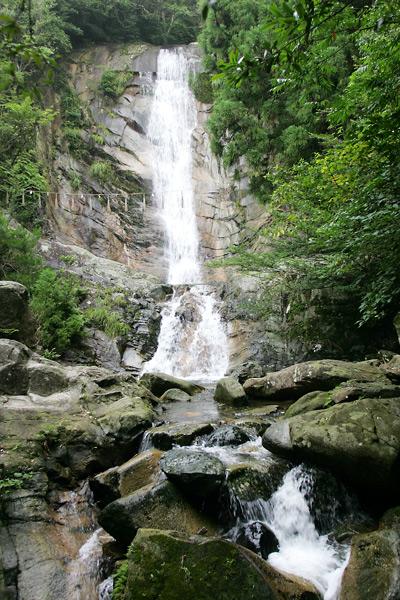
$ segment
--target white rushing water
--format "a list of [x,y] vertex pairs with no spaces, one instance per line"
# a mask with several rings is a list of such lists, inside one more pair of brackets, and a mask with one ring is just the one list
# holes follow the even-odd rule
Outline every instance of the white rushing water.
[[[311,581],[322,595],[325,600],[337,600],[339,596],[342,577],[349,558],[350,551],[348,545],[341,545],[329,539],[328,535],[320,535],[316,529],[307,499],[312,497],[313,480],[311,474],[303,466],[298,466],[289,471],[285,476],[281,485],[269,500],[260,499],[249,502],[240,502],[240,517],[237,524],[264,523],[275,535],[279,543],[279,551],[269,554],[268,561],[273,567],[281,571],[291,573]],[[234,540],[237,527],[232,529],[232,536]]]
[[168,265],[168,283],[176,287],[172,298],[166,305],[162,313],[161,327],[156,354],[145,366],[144,371],[161,371],[175,376],[206,381],[216,380],[224,375],[228,365],[228,346],[226,332],[218,311],[218,303],[209,286],[204,285],[199,254],[199,234],[197,225],[192,175],[192,132],[196,125],[196,106],[188,81],[190,70],[190,60],[184,48],[161,49],[158,58],[157,79],[147,136],[155,147],[153,167],[153,191],[165,231],[165,252]]

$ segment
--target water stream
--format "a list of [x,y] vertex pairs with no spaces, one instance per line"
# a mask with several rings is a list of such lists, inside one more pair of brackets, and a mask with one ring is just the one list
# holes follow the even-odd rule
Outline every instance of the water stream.
[[196,124],[196,104],[188,82],[191,65],[190,56],[185,48],[161,49],[158,57],[157,78],[147,135],[154,148],[153,177],[153,191],[165,233],[165,255],[168,267],[167,282],[174,286],[173,296],[163,309],[157,352],[145,366],[144,371],[158,371],[193,380],[214,381],[223,376],[228,366],[228,345],[226,332],[218,310],[218,302],[210,286],[204,284],[200,254],[200,241],[196,215],[196,203],[193,189],[192,168],[192,134]]

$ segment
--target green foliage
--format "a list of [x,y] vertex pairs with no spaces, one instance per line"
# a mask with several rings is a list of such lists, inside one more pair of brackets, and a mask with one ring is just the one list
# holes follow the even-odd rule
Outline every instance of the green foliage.
[[125,592],[128,575],[128,561],[123,561],[119,566],[113,578],[113,585],[112,600],[124,600],[125,596]]
[[190,78],[190,85],[196,99],[201,102],[208,104],[212,104],[214,97],[213,92],[212,81],[209,73],[202,72],[196,74]]
[[26,483],[32,479],[32,473],[20,472],[15,472],[6,476],[2,475],[0,478],[0,499],[5,496],[12,493],[17,490],[22,488]]
[[119,313],[114,309],[124,307],[126,302],[124,297],[114,293],[110,290],[99,290],[96,300],[96,305],[85,310],[85,318],[88,325],[96,327],[106,333],[109,337],[114,338],[128,334],[130,330],[129,326],[123,321]]
[[[217,25],[221,2],[209,15],[204,35],[206,45],[221,40],[214,66],[217,70],[217,92],[211,124],[214,147],[229,165],[246,157],[255,192],[264,200],[268,200],[274,223],[264,231],[272,252],[256,255],[243,249],[231,260],[251,269],[273,268],[282,272],[290,306],[288,323],[300,336],[312,331],[314,315],[307,315],[312,290],[334,290],[347,299],[352,319],[361,326],[377,324],[397,311],[400,298],[400,235],[398,227],[400,180],[398,169],[398,143],[400,128],[400,8],[384,0],[349,5],[333,1],[270,2],[267,15],[255,21],[252,27],[236,33],[232,43],[230,36],[217,38],[221,25]],[[263,33],[261,47],[245,45],[253,41],[257,29]],[[227,29],[232,33],[239,28],[236,22]],[[239,51],[234,51],[229,44],[238,42]],[[327,314],[326,321],[331,324],[335,315]]]
[[68,179],[70,183],[72,188],[75,192],[79,190],[81,188],[82,182],[80,174],[76,171],[70,171],[68,174]]
[[40,324],[39,331],[40,343],[44,349],[55,351],[61,354],[74,342],[78,341],[83,335],[85,322],[83,314],[78,305],[84,293],[74,277],[46,268],[42,270],[33,288],[31,307]]
[[90,175],[98,181],[103,184],[107,184],[112,182],[114,178],[114,171],[112,166],[110,162],[99,160],[92,162],[90,169]]
[[129,82],[132,78],[132,73],[125,71],[119,71],[108,69],[103,72],[99,86],[102,93],[106,96],[114,100],[118,99],[123,93],[125,89]]
[[0,211],[0,280],[14,280],[30,287],[33,283],[41,267],[41,260],[39,256],[36,252],[36,248],[39,232],[31,233],[20,226],[11,226],[7,219]]

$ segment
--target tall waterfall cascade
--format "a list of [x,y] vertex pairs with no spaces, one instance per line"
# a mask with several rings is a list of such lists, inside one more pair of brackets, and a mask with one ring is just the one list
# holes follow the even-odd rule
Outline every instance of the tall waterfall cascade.
[[167,282],[174,287],[173,297],[166,304],[162,312],[162,318],[157,350],[154,356],[145,366],[144,372],[160,371],[180,377],[205,381],[217,380],[225,374],[229,362],[227,334],[218,310],[218,302],[210,286],[204,283],[200,253],[200,240],[196,216],[196,207],[192,176],[192,134],[196,124],[196,104],[189,86],[190,59],[185,48],[161,49],[158,57],[157,78],[147,135],[154,148],[153,167],[153,191],[165,233],[165,255],[168,267]]

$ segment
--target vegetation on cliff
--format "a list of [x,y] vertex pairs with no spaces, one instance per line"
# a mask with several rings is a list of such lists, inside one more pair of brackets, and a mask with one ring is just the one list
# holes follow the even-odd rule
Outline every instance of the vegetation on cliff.
[[354,320],[361,324],[374,324],[396,312],[399,300],[400,269],[399,265],[400,235],[397,223],[399,204],[398,142],[400,119],[399,91],[400,79],[400,8],[387,0],[353,2],[288,0],[265,2],[220,0],[206,9],[207,19],[200,38],[206,54],[206,65],[214,77],[213,90],[214,102],[210,125],[214,149],[226,165],[237,165],[244,158],[253,191],[267,206],[274,218],[273,225],[263,232],[272,251],[255,255],[246,247],[232,260],[250,269],[285,268],[285,286],[290,296],[289,303],[293,312],[304,310],[304,294],[316,289],[335,289],[347,295],[354,308]]

